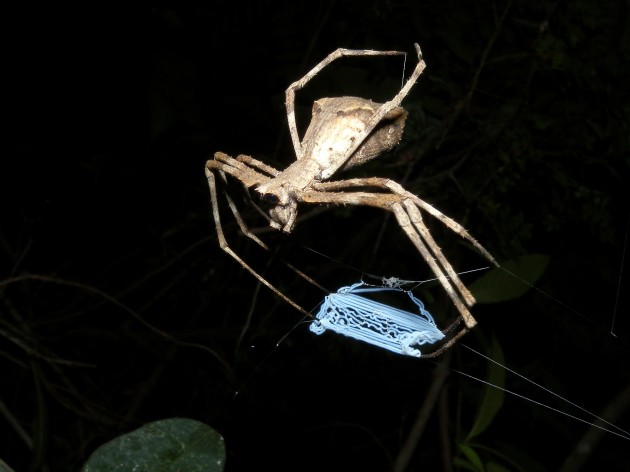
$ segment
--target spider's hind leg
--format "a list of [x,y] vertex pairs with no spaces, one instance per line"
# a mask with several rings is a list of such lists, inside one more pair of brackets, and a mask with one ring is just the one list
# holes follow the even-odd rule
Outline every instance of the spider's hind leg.
[[431,234],[424,222],[421,213],[413,201],[406,199],[403,204],[415,228],[422,238],[426,243],[435,257],[443,268],[453,284],[457,289],[468,307],[472,306],[475,302],[475,298],[468,289],[461,281],[452,266],[443,254],[440,248],[431,235]]
[[391,180],[387,180],[383,183],[386,187],[396,194],[407,198],[413,201],[418,208],[423,210],[430,214],[451,230],[468,241],[489,261],[493,264],[498,267],[499,265],[494,258],[475,238],[471,236],[465,228],[454,220],[441,212],[434,207],[415,195],[407,191],[399,184]]
[[[436,349],[436,350],[429,353],[422,353],[422,358],[434,358],[439,356],[449,349],[462,337],[469,332],[469,328],[463,327],[462,329]],[[450,327],[445,331],[448,331],[452,328]]]
[[[412,200],[406,199],[393,203],[391,208],[401,228],[413,243],[438,279],[464,320],[466,327],[470,329],[476,325],[476,321],[468,310],[468,306],[474,305],[474,298],[461,282],[435,242],[432,237],[425,237],[428,231],[421,218],[418,218],[419,212]],[[448,273],[457,289],[464,296],[465,303],[444,273],[444,269]],[[437,263],[436,258],[445,269]]]

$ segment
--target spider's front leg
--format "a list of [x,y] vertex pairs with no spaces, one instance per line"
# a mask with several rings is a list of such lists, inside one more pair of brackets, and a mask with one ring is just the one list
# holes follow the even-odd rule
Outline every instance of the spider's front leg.
[[405,52],[394,51],[356,50],[340,48],[330,54],[314,67],[303,77],[289,86],[285,93],[285,101],[287,112],[287,120],[296,156],[298,160],[305,156],[302,151],[303,144],[300,140],[297,129],[297,125],[295,115],[295,92],[301,89],[323,69],[337,59],[342,57],[357,56],[380,56],[405,55]]
[[[258,171],[261,170],[271,175],[279,173],[275,169],[247,156],[240,156],[236,159],[230,157],[223,153],[216,153],[214,159],[206,162],[205,172],[209,187],[213,218],[220,248],[228,254],[259,281],[286,302],[308,317],[313,316],[276,288],[232,250],[225,237],[220,216],[216,175],[220,175],[223,181],[226,173],[238,180],[248,187],[267,182],[271,178]],[[267,246],[249,230],[231,198],[226,193],[226,197],[229,206],[242,232],[262,247],[268,250]]]

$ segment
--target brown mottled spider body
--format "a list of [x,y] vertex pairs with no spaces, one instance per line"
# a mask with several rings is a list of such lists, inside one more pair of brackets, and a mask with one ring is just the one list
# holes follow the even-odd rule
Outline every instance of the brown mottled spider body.
[[[236,159],[218,151],[206,164],[206,173],[210,191],[213,215],[220,246],[262,283],[287,302],[303,313],[308,313],[278,290],[237,255],[228,245],[223,232],[219,215],[216,176],[224,180],[229,175],[257,193],[271,205],[268,215],[271,226],[288,233],[294,228],[299,204],[327,204],[372,206],[392,212],[401,228],[418,250],[453,302],[465,324],[464,328],[433,355],[441,353],[477,323],[467,309],[476,302],[469,290],[465,287],[433,238],[423,220],[422,211],[430,214],[450,229],[467,240],[490,261],[496,264],[492,256],[460,225],[392,180],[376,177],[328,181],[335,173],[364,163],[396,145],[400,141],[407,113],[400,105],[426,67],[419,46],[415,44],[419,62],[402,88],[389,102],[378,104],[366,99],[354,97],[322,98],[314,103],[311,122],[301,142],[297,130],[294,109],[295,91],[301,89],[320,71],[334,60],[346,56],[398,55],[402,52],[339,49],[328,56],[301,79],[290,85],[286,92],[287,119],[297,160],[282,172],[246,155],[239,155]],[[226,195],[228,203],[243,233],[263,247],[267,248],[263,242],[250,232],[230,197]]]

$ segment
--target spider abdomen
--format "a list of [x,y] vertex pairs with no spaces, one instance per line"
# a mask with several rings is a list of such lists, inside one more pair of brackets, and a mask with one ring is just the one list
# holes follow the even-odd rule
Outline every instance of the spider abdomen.
[[326,180],[339,170],[345,170],[362,164],[374,158],[398,144],[402,136],[407,113],[402,107],[396,107],[388,113],[373,130],[366,129],[370,119],[382,105],[367,99],[346,96],[347,97],[323,98],[314,102],[311,121],[303,139],[304,146],[300,158],[312,159],[319,163],[321,169],[317,176],[319,180]]

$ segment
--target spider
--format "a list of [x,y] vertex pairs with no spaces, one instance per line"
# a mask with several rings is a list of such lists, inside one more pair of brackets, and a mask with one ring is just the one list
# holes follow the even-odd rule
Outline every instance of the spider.
[[[240,182],[247,190],[252,189],[270,207],[265,214],[271,227],[289,234],[296,224],[298,204],[330,205],[360,205],[380,208],[393,213],[399,226],[412,242],[435,275],[459,312],[458,318],[445,332],[451,331],[463,319],[464,327],[433,355],[438,355],[477,324],[469,310],[475,300],[444,255],[423,221],[422,211],[431,215],[451,230],[467,240],[484,256],[496,266],[496,261],[462,226],[392,180],[378,177],[356,178],[328,181],[335,173],[364,163],[399,143],[407,113],[400,105],[424,70],[425,65],[419,45],[415,44],[418,63],[402,88],[391,100],[381,104],[357,97],[323,98],[314,102],[311,122],[301,141],[298,134],[294,109],[295,92],[302,88],[325,67],[338,58],[352,56],[403,55],[398,51],[352,50],[340,48],[330,54],[299,80],[291,84],[286,91],[287,120],[297,160],[284,170],[280,171],[249,156],[243,155],[233,158],[221,152],[215,153],[214,158],[206,162],[205,171],[208,180],[213,217],[220,247],[263,284],[299,311],[311,317],[313,316],[277,289],[233,251],[227,243],[220,220],[216,176],[226,183],[228,175]],[[268,246],[249,230],[230,196],[226,194],[227,202],[242,232],[266,250]]]

